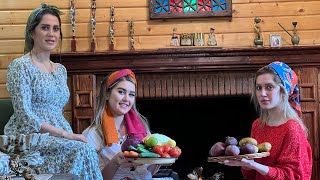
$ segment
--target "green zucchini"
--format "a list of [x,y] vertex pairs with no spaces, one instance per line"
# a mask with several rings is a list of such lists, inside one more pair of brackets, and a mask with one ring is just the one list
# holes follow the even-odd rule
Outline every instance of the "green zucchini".
[[135,148],[135,147],[131,145],[129,146],[128,147],[129,150],[138,152],[137,148]]
[[150,152],[150,151],[146,149],[141,146],[138,146],[137,149],[137,151],[141,153],[146,152],[144,153]]
[[143,153],[139,153],[139,157],[147,157],[152,158],[150,157],[157,158],[161,157],[159,154],[151,152],[141,152]]
[[146,147],[142,144],[137,144],[137,147],[140,147],[146,149]]

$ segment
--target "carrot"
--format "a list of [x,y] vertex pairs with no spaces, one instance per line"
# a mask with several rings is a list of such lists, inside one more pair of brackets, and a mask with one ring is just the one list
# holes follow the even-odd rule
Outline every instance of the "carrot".
[[139,153],[134,151],[129,151],[129,157],[138,157],[139,155]]
[[125,151],[123,152],[126,157],[129,157],[130,156],[130,152],[129,151]]

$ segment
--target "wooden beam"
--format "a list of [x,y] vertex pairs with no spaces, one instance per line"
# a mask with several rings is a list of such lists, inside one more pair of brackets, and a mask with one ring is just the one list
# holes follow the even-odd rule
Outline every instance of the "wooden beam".
[[[283,61],[294,67],[298,67],[302,65],[305,67],[312,66],[320,67],[320,53],[319,55],[320,46],[299,46],[295,47],[265,48],[232,48],[228,49],[210,48],[171,48],[155,50],[133,51],[118,51],[106,53],[66,53],[61,55],[62,62],[68,70],[68,73],[89,73],[100,74],[123,68],[132,68],[136,73],[159,72],[179,72],[202,71],[240,71],[255,70],[275,60]],[[59,55],[55,54],[51,59],[57,59]]]

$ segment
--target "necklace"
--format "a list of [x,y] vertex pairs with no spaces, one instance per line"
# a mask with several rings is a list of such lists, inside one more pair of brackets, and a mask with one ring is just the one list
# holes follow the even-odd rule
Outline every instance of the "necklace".
[[[39,61],[40,58],[38,57],[36,53],[33,52],[35,51],[31,51],[30,54],[30,56],[32,63],[36,65],[37,64],[38,64],[38,67],[43,70],[44,69],[40,67],[39,66],[40,64],[43,68],[44,67],[45,71],[51,74],[52,76],[54,71],[54,70],[52,62],[49,60],[49,66],[51,67],[46,67],[48,66],[44,63]],[[33,54],[34,56],[35,54],[35,56],[38,61],[34,60]]]

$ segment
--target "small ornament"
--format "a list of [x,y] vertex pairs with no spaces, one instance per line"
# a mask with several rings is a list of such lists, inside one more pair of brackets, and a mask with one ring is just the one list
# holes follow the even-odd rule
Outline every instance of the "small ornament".
[[220,180],[224,179],[224,172],[219,172],[215,173],[212,177],[212,180]]
[[181,34],[180,37],[180,45],[183,46],[192,46],[193,44],[193,34],[189,34],[187,33],[185,34]]
[[208,39],[208,46],[216,46],[217,44],[216,38],[214,30],[216,30],[214,28],[210,28],[210,31]]
[[288,33],[291,37],[291,41],[294,46],[298,45],[300,41],[300,38],[297,34],[296,25],[297,27],[297,22],[292,22],[293,26],[294,26],[293,35],[288,32],[280,23],[278,23],[281,28],[287,32],[287,35]]
[[110,39],[109,49],[110,51],[114,50],[114,24],[115,20],[114,16],[115,16],[114,6],[111,6],[110,9],[110,29],[109,27]]
[[173,32],[171,40],[170,46],[179,46],[179,38],[176,32],[176,28],[173,28]]
[[291,39],[292,44],[294,45],[298,45],[300,41],[300,37],[297,35],[297,31],[296,26],[297,26],[297,22],[292,22],[292,24],[294,27],[294,33]]
[[187,175],[187,177],[191,180],[203,180],[202,171],[203,173],[203,168],[201,167],[196,167],[192,172]]
[[92,32],[91,36],[92,34],[91,41],[91,52],[95,52],[96,50],[95,39],[96,23],[96,0],[92,0],[91,7],[92,12],[91,13],[91,34]]
[[204,37],[203,33],[194,33],[194,46],[204,46]]
[[130,38],[130,50],[134,50],[133,51],[135,50],[134,45],[134,26],[133,28],[134,24],[133,20],[131,17],[129,24]]
[[71,0],[70,3],[70,16],[71,20],[72,32],[71,47],[71,52],[76,52],[76,40],[75,25],[75,20],[76,10],[74,0]]
[[263,47],[264,44],[263,39],[261,35],[261,30],[260,26],[261,18],[259,17],[255,17],[254,22],[254,29],[256,34],[256,38],[254,39],[254,43],[256,47]]
[[270,34],[270,46],[273,47],[281,47],[282,43],[281,35],[279,34]]

